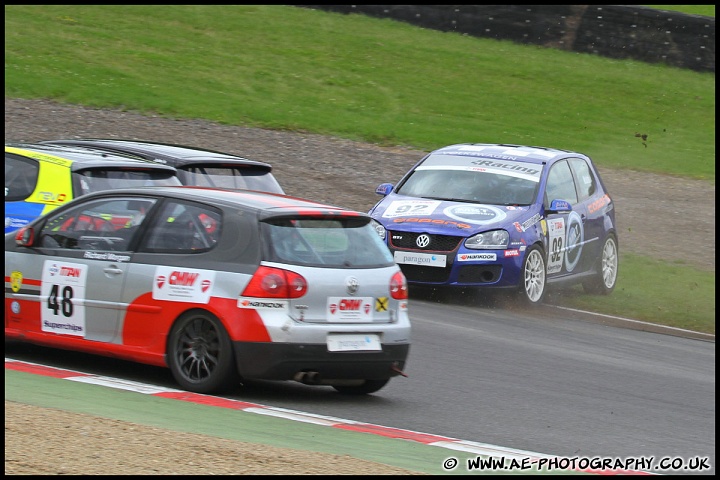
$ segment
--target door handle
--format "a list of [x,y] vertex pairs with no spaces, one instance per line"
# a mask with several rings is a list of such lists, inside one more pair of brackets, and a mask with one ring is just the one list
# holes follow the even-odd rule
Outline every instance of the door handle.
[[103,269],[104,273],[111,275],[119,275],[123,273],[123,270],[118,268],[118,267],[113,265]]

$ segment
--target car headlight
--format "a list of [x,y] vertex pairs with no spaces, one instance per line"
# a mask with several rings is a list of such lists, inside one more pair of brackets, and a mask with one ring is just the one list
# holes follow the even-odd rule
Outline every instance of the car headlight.
[[375,220],[371,220],[371,224],[382,240],[386,240],[386,230],[384,226]]
[[464,243],[465,247],[469,249],[506,249],[509,242],[509,233],[505,230],[492,230],[494,231],[483,232],[468,238]]

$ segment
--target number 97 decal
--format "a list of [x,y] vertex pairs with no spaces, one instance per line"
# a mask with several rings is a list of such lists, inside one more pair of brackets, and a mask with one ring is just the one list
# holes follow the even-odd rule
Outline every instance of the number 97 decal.
[[85,336],[85,306],[81,300],[85,298],[85,293],[87,274],[87,265],[46,260],[43,267],[41,290],[41,331],[68,335]]

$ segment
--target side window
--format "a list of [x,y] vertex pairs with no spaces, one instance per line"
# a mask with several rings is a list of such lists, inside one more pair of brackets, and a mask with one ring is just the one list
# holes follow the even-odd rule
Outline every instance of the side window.
[[561,161],[552,166],[549,172],[546,189],[545,202],[547,206],[552,200],[559,199],[567,201],[572,204],[576,204],[578,200],[573,177],[569,166],[566,161]]
[[120,251],[127,251],[132,239],[145,216],[156,200],[144,198],[123,198],[125,199],[99,200],[85,203],[49,217],[39,234],[39,243],[40,247],[85,250]]
[[158,215],[153,217],[153,221],[144,237],[143,243],[139,246],[139,251],[154,253],[188,254],[205,252],[213,248],[219,239],[222,226],[222,215],[217,208],[207,205],[190,202],[167,201],[161,208]]
[[571,158],[569,162],[576,180],[576,182],[579,199],[581,202],[594,194],[596,190],[595,178],[588,164],[584,159],[576,158]]
[[38,161],[7,153],[5,155],[5,201],[22,201],[29,197],[35,189],[38,180],[39,170],[39,166]]

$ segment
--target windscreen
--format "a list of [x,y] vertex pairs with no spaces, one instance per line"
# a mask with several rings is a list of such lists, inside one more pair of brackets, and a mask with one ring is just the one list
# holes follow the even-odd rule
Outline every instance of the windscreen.
[[457,160],[461,165],[446,164],[442,165],[420,166],[412,172],[411,176],[397,189],[396,194],[427,198],[497,205],[530,205],[535,199],[540,178],[541,167],[521,162],[501,161],[486,162],[487,166],[478,166],[468,162],[467,157]]
[[341,268],[374,268],[392,265],[394,261],[392,254],[366,218],[320,219],[303,218],[301,219],[274,219],[263,224],[263,234],[267,239],[267,257],[268,261],[298,265]]
[[74,179],[74,183],[79,192],[78,196],[98,191],[103,191],[122,188],[130,188],[148,186],[166,186],[183,185],[173,171],[153,169],[114,169],[108,168],[96,169],[79,170],[73,173]]

